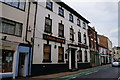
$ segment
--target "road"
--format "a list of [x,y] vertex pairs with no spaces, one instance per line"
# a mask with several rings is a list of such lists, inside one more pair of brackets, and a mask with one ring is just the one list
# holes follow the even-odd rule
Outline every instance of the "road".
[[80,76],[82,75],[76,77],[72,76],[74,77],[70,77],[73,78],[68,80],[120,80],[119,76],[120,78],[120,67],[109,67],[104,69],[98,70],[94,70],[96,71],[89,72],[84,75]]

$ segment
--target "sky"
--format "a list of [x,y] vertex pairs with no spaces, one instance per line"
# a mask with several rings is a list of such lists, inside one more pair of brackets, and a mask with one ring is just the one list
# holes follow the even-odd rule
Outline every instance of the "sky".
[[118,46],[118,0],[61,0],[64,2],[69,5],[69,6],[75,10],[88,20],[91,22],[90,24],[95,27],[95,28],[98,33],[99,34],[107,36],[112,42],[113,44],[113,46]]

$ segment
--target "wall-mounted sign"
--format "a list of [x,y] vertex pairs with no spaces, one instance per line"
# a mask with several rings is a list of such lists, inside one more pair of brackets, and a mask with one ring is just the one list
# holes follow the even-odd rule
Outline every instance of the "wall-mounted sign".
[[79,45],[73,44],[68,44],[68,46],[72,46],[77,47],[88,49],[88,46],[84,44],[77,44]]
[[45,34],[43,34],[43,39],[52,41],[60,43],[65,43],[65,39],[63,39],[53,36]]

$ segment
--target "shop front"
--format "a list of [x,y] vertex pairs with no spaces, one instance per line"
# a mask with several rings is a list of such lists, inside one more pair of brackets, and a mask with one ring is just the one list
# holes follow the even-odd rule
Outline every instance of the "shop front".
[[14,73],[14,70],[13,69],[15,64],[14,63],[14,57],[16,56],[14,56],[16,52],[17,46],[18,48],[19,43],[15,43],[6,41],[0,41],[0,47],[1,45],[0,50],[0,75],[2,78],[7,77],[12,77]]
[[30,53],[31,55],[31,47],[24,45],[22,45],[19,43],[7,41],[1,41],[0,44],[1,48],[0,46],[0,74],[1,78],[13,77],[14,78],[18,76],[26,76],[30,75],[31,63],[30,65],[31,58]]

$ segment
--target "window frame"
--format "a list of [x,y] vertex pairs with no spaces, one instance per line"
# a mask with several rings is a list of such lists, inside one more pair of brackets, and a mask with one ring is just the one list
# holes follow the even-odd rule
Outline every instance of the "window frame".
[[74,22],[74,19],[72,14],[69,14],[69,21]]
[[84,44],[87,44],[87,37],[85,33],[84,36],[84,42],[85,40]]
[[82,50],[80,48],[78,55],[78,62],[82,62],[82,57],[83,59],[82,54]]
[[83,42],[81,40],[81,33],[82,32],[78,31],[78,43],[79,43]]
[[[19,37],[22,37],[23,24],[15,21],[4,18],[0,18],[2,19],[0,21],[1,21],[0,26],[1,24],[1,28],[3,28],[3,24],[2,26],[3,23],[11,25],[14,25],[14,31],[13,32],[15,33],[12,34],[7,32],[3,32],[3,29],[0,33],[11,35]],[[21,25],[20,34],[21,35],[17,35],[15,34],[16,30],[16,26],[17,28],[16,24],[20,24]],[[15,23],[13,24],[9,23],[11,22]],[[4,21],[2,20],[6,20],[6,22]]]
[[[43,47],[43,62],[52,62],[51,59],[51,45],[47,44],[44,44]],[[49,59],[47,60],[44,59],[45,50],[44,52],[45,46],[49,46],[50,50],[50,52],[46,54],[49,54]]]
[[[64,28],[64,24],[60,23],[57,25],[59,25],[58,30],[58,36],[64,38]],[[63,30],[60,29],[60,25],[61,26],[63,27]],[[60,31],[62,31],[62,35],[60,35]]]
[[[46,1],[46,8],[52,11],[53,11],[53,2],[50,1]],[[50,7],[48,7],[48,3],[50,3],[51,4],[51,8]],[[50,5],[49,6],[50,6]]]
[[13,5],[11,4],[13,3],[10,4],[4,1],[0,1],[1,2],[7,5],[20,10],[25,11],[26,6],[26,2],[24,2],[24,9],[20,8],[19,9],[20,2],[18,2],[18,7],[17,7]]
[[83,29],[86,29],[86,24],[87,23],[83,22]]
[[77,19],[77,25],[80,26],[81,26],[81,24],[80,19]]
[[[64,47],[58,46],[58,62],[64,62]],[[62,60],[59,60],[59,48],[62,48],[62,55],[61,53],[62,57]]]
[[[70,40],[73,41],[74,41],[74,29],[72,28],[70,28]],[[72,29],[72,33],[71,31]],[[71,37],[72,35],[72,39]]]
[[[50,17],[45,17],[45,23],[44,32],[48,33],[52,33],[52,20]],[[51,25],[46,24],[48,23],[46,23],[46,19],[50,20],[51,24]],[[48,27],[49,26],[50,28],[50,30],[48,32],[46,29],[46,25]]]
[[[58,14],[63,17],[64,17],[64,9],[61,7],[59,7]],[[62,11],[62,15],[60,11],[60,9]]]
[[88,55],[86,49],[85,52],[85,62],[88,62]]

